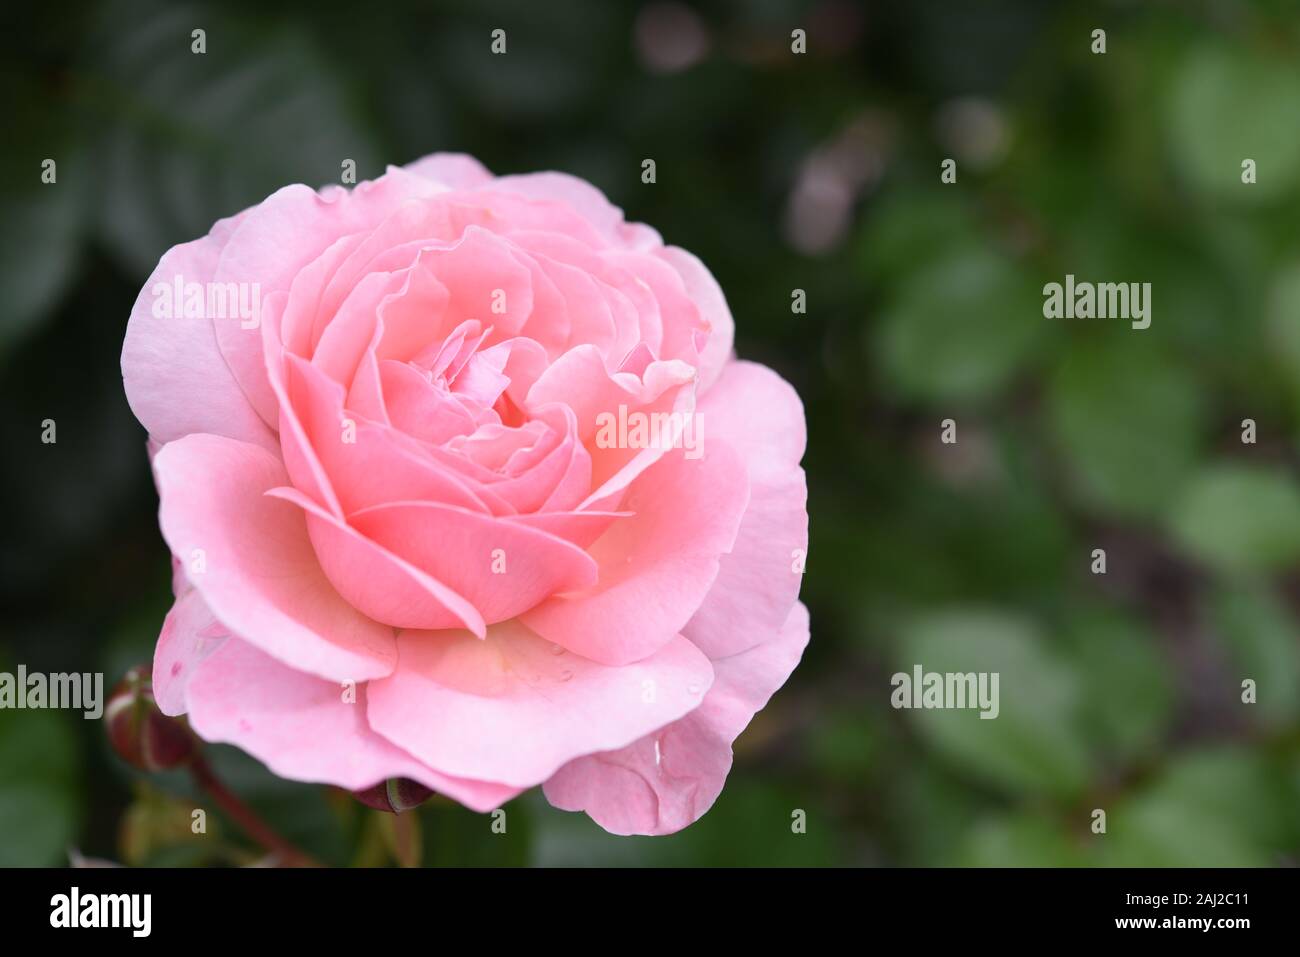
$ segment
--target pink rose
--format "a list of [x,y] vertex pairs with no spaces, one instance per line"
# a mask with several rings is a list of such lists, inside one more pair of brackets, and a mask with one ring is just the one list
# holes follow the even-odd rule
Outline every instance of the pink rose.
[[133,307],[121,359],[128,401],[150,435],[162,531],[175,559],[176,602],[163,625],[154,660],[154,694],[166,714],[185,714],[200,737],[238,745],[283,777],[359,790],[391,777],[409,778],[482,812],[539,783],[555,807],[585,811],[612,833],[662,834],[685,827],[712,806],[730,769],[732,742],[795,668],[809,635],[808,613],[797,600],[807,533],[803,409],[794,391],[770,370],[732,357],[733,321],[718,284],[695,257],[631,223],[588,183],[557,173],[494,177],[469,156],[437,154],[349,190],[292,185],[165,254]]

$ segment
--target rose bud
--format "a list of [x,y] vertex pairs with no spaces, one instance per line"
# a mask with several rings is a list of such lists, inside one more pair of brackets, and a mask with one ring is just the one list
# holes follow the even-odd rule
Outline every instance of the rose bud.
[[149,670],[146,666],[138,666],[131,669],[111,693],[104,714],[108,737],[116,753],[131,766],[141,770],[156,771],[172,768],[187,762],[194,753],[194,740],[185,724],[161,714],[154,699]]
[[364,790],[353,792],[354,797],[363,804],[377,810],[394,813],[399,813],[416,808],[423,803],[433,794],[432,790],[417,782],[406,778],[392,778]]

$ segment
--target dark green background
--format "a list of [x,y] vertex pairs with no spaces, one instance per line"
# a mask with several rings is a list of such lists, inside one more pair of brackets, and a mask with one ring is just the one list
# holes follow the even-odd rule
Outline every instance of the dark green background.
[[[801,668],[740,739],[728,788],[705,819],[673,838],[619,839],[530,795],[508,805],[508,834],[492,835],[488,820],[436,801],[419,812],[427,863],[1233,865],[1294,863],[1300,846],[1300,574],[1300,7],[1293,3],[739,2],[698,7],[711,42],[703,61],[670,75],[649,70],[634,41],[637,7],[612,3],[181,4],[157,2],[38,5],[4,28],[5,147],[0,154],[0,536],[0,670],[105,670],[109,681],[149,655],[171,593],[142,434],[122,395],[118,357],[130,304],[161,252],[289,182],[336,182],[342,158],[355,158],[362,179],[435,150],[470,151],[498,173],[553,168],[581,175],[713,269],[736,316],[738,353],[778,368],[806,401],[812,546],[802,595],[812,611],[812,640]],[[204,840],[191,839],[184,775],[138,776],[109,755],[100,726],[65,712],[0,712],[0,865],[60,862],[68,847],[128,863],[233,863],[250,859],[244,837],[217,820]],[[214,749],[232,785],[313,852],[333,863],[387,861],[379,817],[324,789],[278,781],[231,749]],[[1002,716],[891,710],[889,675],[918,661],[935,670],[999,670]],[[1070,272],[1082,280],[1153,283],[1153,325],[1041,318],[1041,286]],[[839,176],[844,227],[811,249],[790,223],[828,221],[809,169]],[[984,116],[1001,142],[953,126],[952,116]],[[58,185],[39,184],[42,158],[58,159]],[[494,27],[507,29],[508,55],[488,53]],[[957,420],[958,444],[939,444],[941,419]],[[791,55],[789,34],[806,28],[810,52]],[[958,184],[940,185],[939,165],[957,158]],[[190,54],[192,28],[207,30],[208,53]],[[1091,809],[1107,810],[1107,834],[1089,832]],[[1258,704],[1240,703],[1244,677],[1258,681]],[[657,160],[658,183],[640,183],[642,158]],[[58,444],[39,442],[44,418],[57,420]],[[1107,574],[1089,573],[1095,547],[1107,549]],[[1240,183],[1244,157],[1258,162],[1258,183]],[[1089,52],[1096,27],[1108,30],[1108,53]],[[807,290],[807,315],[790,313],[794,288]],[[1258,444],[1240,442],[1245,417],[1257,421]],[[792,810],[807,811],[807,834],[791,834]]]

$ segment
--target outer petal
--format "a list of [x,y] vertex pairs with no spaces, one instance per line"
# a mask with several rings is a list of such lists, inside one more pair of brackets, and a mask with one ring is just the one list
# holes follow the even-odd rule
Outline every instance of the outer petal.
[[190,682],[187,693],[191,725],[205,740],[235,744],[264,762],[275,774],[288,779],[331,784],[352,790],[364,789],[390,777],[409,777],[478,811],[492,810],[516,795],[519,789],[495,783],[456,778],[431,769],[374,732],[366,722],[366,685],[355,687],[355,701],[347,701],[341,685],[295,671],[240,640],[231,638],[205,661]]
[[808,612],[798,603],[777,635],[743,653],[714,661],[715,682],[700,707],[675,723],[623,749],[581,758],[564,766],[543,786],[547,798],[555,807],[572,811],[584,810],[602,827],[615,834],[669,834],[693,823],[711,807],[722,789],[732,761],[731,744],[796,667],[809,638]]
[[400,664],[392,676],[370,683],[370,726],[431,766],[451,774],[527,787],[540,783],[573,757],[624,745],[685,714],[698,705],[713,679],[708,660],[685,639],[675,638],[655,654],[630,666],[608,667],[558,650],[513,620],[490,628],[485,642],[463,632],[402,632],[399,638]]
[[729,363],[717,385],[699,404],[699,409],[708,411],[710,435],[720,435],[742,453],[752,473],[775,474],[799,464],[806,446],[806,427],[802,403],[793,388],[771,369],[756,362],[737,360]]
[[625,222],[622,210],[610,203],[601,191],[586,181],[562,172],[537,172],[500,177],[492,183],[492,189],[524,196],[534,199],[563,203],[581,214],[611,242],[631,248],[643,249],[661,245],[662,241],[654,230],[642,224]]
[[[133,412],[155,440],[165,442],[196,432],[214,433],[275,449],[275,437],[245,396],[220,351],[212,318],[154,317],[155,285],[172,286],[179,276],[183,284],[210,282],[226,239],[240,218],[221,220],[206,237],[174,247],[164,255],[137,298],[127,325],[121,360],[125,392]],[[238,318],[217,320],[238,325]]]
[[451,189],[470,189],[485,185],[493,179],[492,175],[476,158],[464,153],[442,152],[428,155],[405,166],[404,169],[410,173],[429,179]]
[[393,630],[362,615],[341,598],[324,576],[308,537],[302,512],[294,504],[263,494],[288,482],[281,462],[257,446],[212,435],[192,435],[166,445],[153,461],[161,500],[160,518],[163,534],[175,554],[190,563],[201,549],[202,572],[191,569],[190,579],[217,618],[233,632],[292,667],[337,680],[362,680],[390,673],[397,659]]
[[637,479],[622,506],[636,515],[618,521],[588,550],[600,567],[598,584],[584,592],[552,597],[522,616],[524,622],[540,635],[579,654],[609,664],[623,664],[643,658],[673,639],[698,608],[718,573],[720,557],[732,547],[748,499],[744,467],[737,454],[719,439],[705,438],[703,458],[688,460],[682,450],[673,450]]
[[160,710],[166,715],[175,716],[185,713],[185,693],[189,680],[203,660],[224,642],[228,633],[214,618],[198,591],[190,589],[177,599],[164,621],[154,655],[152,682],[154,696]]
[[604,234],[612,235],[623,220],[623,214],[617,207],[613,206],[597,188],[586,181],[566,173],[545,171],[499,177],[493,184],[493,189],[525,196],[530,198],[562,202],[580,213]]
[[712,589],[682,633],[713,658],[729,656],[754,645],[781,627],[798,596],[803,575],[795,570],[795,551],[807,549],[808,523],[804,474],[798,463],[804,451],[805,429],[802,406],[794,390],[775,373],[756,363],[733,362],[703,399],[699,415],[706,426],[706,443],[719,437],[737,448],[745,460],[750,482],[750,501],[733,548],[724,558]]

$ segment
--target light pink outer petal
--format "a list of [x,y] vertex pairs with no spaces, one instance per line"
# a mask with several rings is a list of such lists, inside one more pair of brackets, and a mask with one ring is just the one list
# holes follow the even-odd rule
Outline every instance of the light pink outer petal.
[[646,250],[662,246],[662,239],[654,229],[639,223],[625,223],[622,209],[613,205],[598,188],[584,180],[562,172],[543,171],[499,177],[490,186],[495,191],[511,193],[536,200],[546,200],[565,204],[583,216],[610,242],[629,249]]
[[599,565],[599,581],[588,591],[551,597],[520,617],[536,633],[579,654],[609,664],[623,664],[643,658],[673,639],[701,605],[719,571],[721,557],[732,547],[748,498],[744,465],[735,451],[721,440],[708,435],[706,429],[701,458],[690,460],[682,450],[672,450],[636,480],[621,507],[635,515],[617,522],[587,550]]
[[499,177],[492,185],[493,190],[512,193],[534,199],[561,202],[582,215],[605,236],[615,237],[624,219],[622,211],[610,203],[600,190],[587,181],[562,172],[544,171]]
[[492,810],[519,793],[519,789],[499,784],[451,777],[429,768],[373,731],[366,722],[366,685],[354,687],[355,701],[345,700],[345,686],[293,670],[239,639],[231,638],[204,661],[189,682],[186,694],[191,726],[205,740],[236,745],[262,761],[278,776],[299,781],[329,784],[358,791],[392,777],[411,778],[478,811]]
[[707,411],[709,436],[719,435],[743,454],[752,475],[777,474],[797,466],[804,453],[806,444],[806,427],[802,403],[794,389],[769,367],[750,361],[736,360],[728,363],[718,383],[697,405],[701,412]]
[[645,660],[622,667],[609,667],[557,650],[514,620],[490,627],[483,642],[464,632],[402,632],[399,637],[400,662],[394,674],[369,685],[369,721],[373,728],[427,764],[449,774],[528,787],[542,782],[573,757],[623,746],[697,708],[713,679],[707,658],[686,640],[677,637]]
[[804,474],[798,463],[806,446],[803,407],[795,391],[772,370],[751,362],[732,362],[702,401],[699,414],[705,426],[705,445],[718,438],[736,447],[746,462],[750,486],[750,501],[732,550],[722,558],[720,570],[707,597],[682,633],[714,659],[735,654],[773,634],[786,619],[801,587],[803,561],[796,561],[796,553],[806,554],[808,539],[807,495]]
[[[263,493],[289,483],[281,461],[259,447],[214,435],[193,435],[167,444],[155,457],[154,466],[161,501],[160,525],[172,552],[186,562],[190,580],[217,618],[233,632],[292,667],[335,680],[364,680],[390,673],[396,662],[394,630],[362,615],[341,598],[323,574],[307,534],[302,511],[295,505]],[[204,570],[195,571],[196,558]]]
[[408,172],[428,179],[452,189],[470,189],[479,187],[491,182],[493,176],[478,160],[467,154],[447,152],[431,154],[406,165],[404,169]]
[[185,688],[200,663],[225,641],[227,632],[214,618],[198,591],[189,589],[177,599],[165,618],[156,647],[153,664],[152,687],[156,703],[164,715],[175,716],[185,713]]
[[[179,275],[184,283],[205,283],[211,280],[226,239],[240,219],[236,218],[219,221],[207,237],[176,246],[166,252],[138,296],[127,324],[121,359],[124,388],[132,411],[154,439],[163,443],[197,431],[218,434],[275,449],[275,436],[248,401],[220,351],[213,320],[205,318],[158,318],[153,315],[155,283],[171,286]],[[184,301],[172,305],[183,310]],[[238,324],[238,319],[218,320]]]
[[584,811],[611,833],[656,835],[672,833],[694,822],[712,806],[722,789],[732,762],[732,742],[795,669],[809,638],[809,615],[802,604],[796,604],[783,628],[772,638],[742,653],[714,661],[715,683],[699,708],[665,728],[623,749],[581,758],[564,766],[543,787],[550,804],[568,811]]

